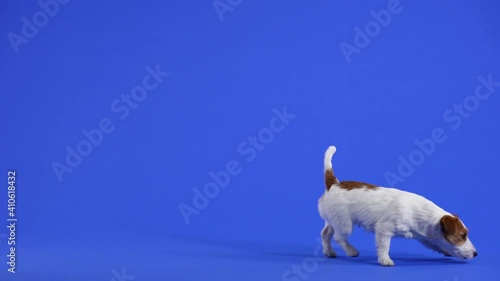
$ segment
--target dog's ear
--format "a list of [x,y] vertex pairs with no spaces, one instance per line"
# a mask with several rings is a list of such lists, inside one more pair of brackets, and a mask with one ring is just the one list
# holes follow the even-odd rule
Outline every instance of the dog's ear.
[[458,218],[455,216],[446,215],[442,217],[440,221],[441,229],[444,235],[446,236],[452,234],[456,231],[456,229]]
[[458,218],[460,217],[456,214],[453,214],[454,217]]
[[454,216],[444,215],[440,221],[441,231],[447,241],[452,244],[459,246],[465,243],[467,239],[467,230],[461,222],[459,218]]

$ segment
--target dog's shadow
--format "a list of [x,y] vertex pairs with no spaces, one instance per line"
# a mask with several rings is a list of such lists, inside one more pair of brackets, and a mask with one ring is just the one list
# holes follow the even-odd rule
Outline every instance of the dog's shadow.
[[[338,250],[339,255],[334,258],[328,258],[322,255],[313,255],[305,252],[301,253],[297,252],[296,253],[282,252],[262,252],[260,257],[272,256],[282,261],[285,259],[288,260],[293,260],[299,263],[308,258],[314,258],[325,264],[329,263],[346,265],[353,264],[360,264],[380,266],[376,255],[366,250],[367,254],[363,255],[363,250],[359,257],[349,257],[342,254],[341,250]],[[439,257],[419,256],[406,253],[397,252],[390,255],[392,259],[393,259],[397,266],[411,266],[434,265],[455,265],[466,264],[466,261],[447,257]],[[269,259],[273,261],[273,258]]]
[[[230,259],[253,260],[282,263],[285,262],[301,264],[304,260],[312,258],[324,264],[352,265],[361,264],[379,266],[376,254],[372,251],[366,251],[360,250],[360,256],[356,257],[350,257],[343,255],[342,249],[335,249],[338,254],[336,258],[328,258],[324,256],[319,245],[314,247],[299,245],[289,245],[266,242],[234,241],[218,241],[208,240],[201,238],[192,238],[176,236],[175,239],[183,240],[186,242],[203,244],[209,246],[218,248],[218,250],[213,250],[205,252],[190,253],[198,257],[203,256],[211,258]],[[397,266],[447,265],[455,265],[466,264],[466,261],[452,258],[436,256],[436,257],[423,256],[401,252],[392,252],[391,257]]]
[[[397,266],[411,266],[434,265],[452,265],[465,264],[465,261],[453,259],[454,258],[440,257],[416,256],[410,257],[409,254],[401,253],[391,254],[391,257]],[[369,255],[354,257],[340,256],[335,258],[331,258],[333,261],[338,260],[344,263],[363,263],[363,264],[380,266],[376,255]]]

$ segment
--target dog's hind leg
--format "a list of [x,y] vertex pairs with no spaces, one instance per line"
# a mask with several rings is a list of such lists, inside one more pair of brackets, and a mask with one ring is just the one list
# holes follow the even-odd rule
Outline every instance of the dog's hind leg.
[[336,254],[331,245],[331,239],[334,233],[334,230],[332,226],[326,221],[324,227],[321,232],[321,233],[323,252],[327,257],[336,257]]
[[349,220],[345,220],[340,223],[335,224],[334,227],[335,231],[334,236],[334,240],[342,247],[345,252],[347,256],[355,257],[359,256],[359,252],[348,242],[348,239],[352,232],[353,226],[351,221]]

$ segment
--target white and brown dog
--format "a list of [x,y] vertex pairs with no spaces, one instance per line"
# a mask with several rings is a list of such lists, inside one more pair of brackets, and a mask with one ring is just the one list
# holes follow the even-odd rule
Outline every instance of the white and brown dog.
[[335,146],[330,146],[325,153],[324,167],[326,190],[319,200],[318,207],[320,215],[326,222],[321,232],[323,251],[326,256],[335,258],[336,254],[331,245],[331,237],[341,246],[348,256],[356,257],[360,253],[347,241],[355,224],[375,233],[378,262],[384,266],[393,266],[394,262],[389,255],[389,250],[392,237],[414,238],[425,246],[446,256],[452,256],[462,259],[470,259],[477,256],[477,251],[468,237],[468,230],[457,216],[447,212],[429,200],[416,194],[392,188],[381,187],[366,183],[351,181],[345,181],[339,182],[334,173],[331,162],[332,157],[336,150]]

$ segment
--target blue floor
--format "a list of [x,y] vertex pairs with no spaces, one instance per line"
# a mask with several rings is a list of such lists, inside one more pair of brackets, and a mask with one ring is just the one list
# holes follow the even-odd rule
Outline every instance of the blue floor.
[[[500,22],[498,1],[424,1],[420,0],[316,1],[211,0],[207,1],[82,1],[56,0],[22,1],[0,0],[0,165],[0,281],[98,281],[347,280],[382,280],[471,281],[499,280],[500,262],[497,251],[498,178],[500,102]],[[397,266],[388,269],[377,265],[373,235],[356,229],[350,241],[362,252],[359,258],[347,258],[335,244],[339,258],[323,259],[316,242],[323,224],[317,212],[317,200],[324,191],[323,153],[330,144],[338,147],[333,163],[338,178],[400,188],[423,195],[464,221],[480,256],[467,262],[442,257],[409,240],[394,240],[390,252]],[[15,230],[6,228],[15,219]]]
[[[288,244],[278,241],[217,241],[192,240],[181,237],[171,237],[156,240],[145,237],[137,237],[136,241],[107,241],[106,245],[94,244],[67,244],[51,245],[50,250],[45,246],[28,247],[19,254],[28,258],[20,260],[19,274],[6,280],[114,280],[191,280],[337,280],[341,278],[345,280],[402,280],[447,280],[451,281],[472,280],[498,280],[499,268],[499,258],[492,253],[483,253],[476,260],[468,262],[447,258],[429,252],[416,250],[417,253],[412,253],[400,245],[412,246],[410,241],[401,241],[391,253],[397,265],[391,268],[382,267],[377,264],[374,250],[370,248],[360,248],[362,254],[356,258],[346,257],[342,254],[333,259],[324,257],[318,252],[319,244]],[[365,238],[370,238],[366,233]]]

